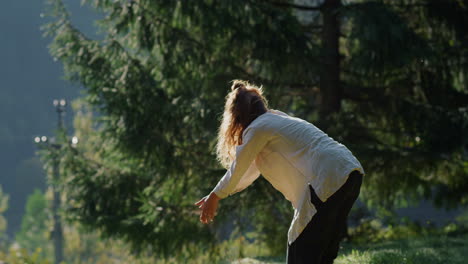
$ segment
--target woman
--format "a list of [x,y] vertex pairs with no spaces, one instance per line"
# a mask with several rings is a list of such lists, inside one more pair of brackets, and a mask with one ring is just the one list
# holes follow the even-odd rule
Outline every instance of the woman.
[[290,116],[280,111],[269,109],[261,89],[245,81],[235,80],[227,97],[223,117],[218,136],[217,155],[221,163],[228,169],[211,193],[196,203],[201,210],[200,221],[206,224],[212,221],[215,215],[219,200],[242,190],[251,184],[261,174],[293,204],[294,216],[288,232],[287,263],[333,263],[339,249],[339,244],[345,231],[347,216],[354,202],[358,197],[364,171],[360,163],[345,146],[335,141],[315,126],[301,119]]

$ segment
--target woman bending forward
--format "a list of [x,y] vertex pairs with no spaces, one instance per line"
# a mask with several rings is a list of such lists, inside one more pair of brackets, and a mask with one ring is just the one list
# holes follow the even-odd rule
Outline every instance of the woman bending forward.
[[360,163],[347,148],[330,137],[311,123],[276,110],[269,109],[261,89],[245,81],[235,80],[226,99],[223,118],[219,131],[217,149],[217,155],[222,164],[228,169],[211,193],[195,204],[201,209],[200,221],[206,224],[212,221],[215,215],[219,200],[245,189],[262,174],[267,180],[291,202],[294,209],[294,216],[288,232],[287,263],[321,264],[332,263],[337,256],[340,241],[345,231],[347,216],[360,191],[364,171]]

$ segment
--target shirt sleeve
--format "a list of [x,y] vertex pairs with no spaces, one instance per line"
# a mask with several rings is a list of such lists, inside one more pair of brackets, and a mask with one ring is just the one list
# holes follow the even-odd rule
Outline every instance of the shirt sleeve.
[[259,177],[260,173],[255,164],[255,159],[258,153],[260,152],[270,139],[270,133],[261,129],[248,127],[244,132],[243,140],[243,144],[236,147],[236,156],[230,168],[221,179],[213,190],[219,198],[224,198],[244,189]]

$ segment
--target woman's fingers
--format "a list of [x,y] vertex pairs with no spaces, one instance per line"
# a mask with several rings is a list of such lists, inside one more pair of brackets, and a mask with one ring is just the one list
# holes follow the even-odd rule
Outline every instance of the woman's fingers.
[[205,224],[207,224],[212,221],[212,219],[213,217],[207,214],[203,213],[202,212],[200,219],[201,222]]
[[213,221],[214,216],[212,212],[207,208],[205,207],[206,208],[202,209],[200,216],[200,221],[205,224],[209,224],[208,223]]
[[207,220],[207,214],[206,210],[204,210],[202,209],[200,217],[200,221],[205,224],[206,224]]
[[202,198],[202,199],[195,203],[195,205],[199,206],[203,204],[205,202],[206,198],[206,196]]
[[204,223],[205,219],[205,217],[203,213],[203,211],[200,215],[200,222]]
[[204,216],[201,218],[201,222],[204,224],[207,224],[213,221],[213,218],[209,216]]
[[195,203],[195,205],[199,207],[201,209],[200,216],[200,222],[201,222],[205,224],[209,224],[208,223],[213,221],[214,215],[216,210],[214,206],[213,208],[213,203],[209,201],[208,196],[206,196],[202,198],[202,199]]

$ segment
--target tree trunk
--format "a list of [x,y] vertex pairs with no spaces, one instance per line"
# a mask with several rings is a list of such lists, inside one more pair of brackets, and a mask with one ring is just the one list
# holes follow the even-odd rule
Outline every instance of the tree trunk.
[[338,14],[338,10],[342,5],[340,0],[325,0],[321,8],[323,19],[322,44],[322,61],[323,65],[320,78],[320,91],[321,95],[320,112],[321,119],[327,119],[329,114],[339,111],[341,106],[342,88],[340,85],[340,62],[339,47],[340,25]]

